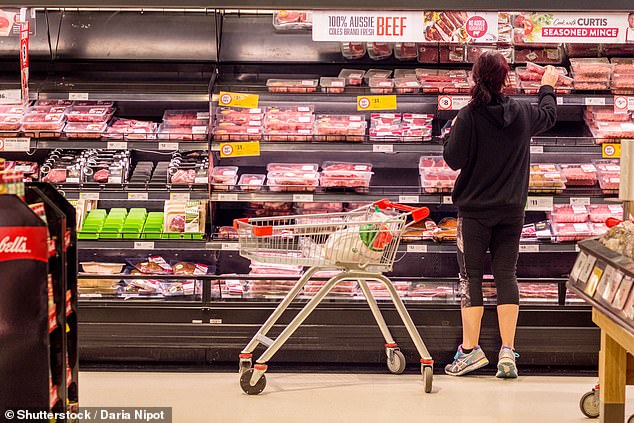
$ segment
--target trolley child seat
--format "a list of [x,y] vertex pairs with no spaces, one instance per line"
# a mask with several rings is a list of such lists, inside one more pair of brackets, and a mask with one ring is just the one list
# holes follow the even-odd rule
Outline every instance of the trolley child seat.
[[[346,281],[357,281],[384,338],[388,368],[393,374],[403,373],[406,364],[404,356],[393,338],[368,286],[368,281],[374,281],[384,284],[420,356],[421,369],[426,393],[431,392],[434,362],[403,303],[391,282],[382,272],[391,272],[402,236],[407,227],[427,217],[430,210],[394,203],[385,199],[348,212],[263,218],[238,219],[233,222],[237,230],[241,256],[256,262],[305,266],[309,267],[242,351],[240,355],[240,385],[244,392],[250,395],[256,395],[262,392],[266,385],[265,373],[267,369],[267,363],[324,298],[338,283]],[[268,338],[267,334],[314,274],[321,270],[341,270],[339,274],[329,279],[275,339]],[[252,353],[260,343],[268,348],[252,366]]]

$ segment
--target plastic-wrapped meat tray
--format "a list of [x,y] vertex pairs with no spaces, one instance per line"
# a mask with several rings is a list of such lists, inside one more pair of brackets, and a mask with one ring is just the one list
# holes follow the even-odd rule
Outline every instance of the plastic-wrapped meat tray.
[[420,63],[436,64],[439,63],[439,49],[437,43],[429,43],[431,44],[423,43],[416,44],[417,52],[417,61]]
[[343,56],[347,59],[353,60],[363,58],[366,53],[366,47],[365,43],[351,42],[344,42],[340,44],[341,48],[341,52]]
[[514,55],[515,63],[523,63],[530,62],[542,64],[558,64],[562,63],[564,56],[561,47],[556,45],[545,47],[540,47],[528,45],[517,45],[516,43]]
[[28,114],[24,116],[22,129],[26,130],[43,131],[61,131],[65,120],[65,115],[62,113],[57,113],[53,114]]
[[425,283],[412,283],[412,284],[407,296],[413,299],[435,301],[433,300],[444,301],[450,301],[454,299],[454,290],[452,286],[439,284]]
[[149,121],[141,121],[130,119],[114,119],[104,136],[111,139],[142,140],[151,140],[156,139],[156,123]]
[[414,43],[402,42],[404,43],[396,43],[394,47],[394,57],[398,60],[404,60],[402,61],[411,60],[417,60],[417,45]]
[[315,191],[319,184],[319,172],[297,171],[270,171],[267,176],[267,184],[270,191],[277,192],[301,192],[306,191],[308,192]]
[[597,170],[595,166],[591,164],[561,164],[560,166],[562,174],[565,177],[567,186],[594,186],[597,181]]
[[392,46],[390,43],[378,42],[368,42],[366,48],[367,46],[367,51],[370,58],[374,60],[382,60],[391,57],[392,53]]
[[599,56],[601,52],[601,48],[600,44],[596,43],[590,44],[566,44],[565,49],[568,56],[572,58],[575,57],[586,57],[590,58]]
[[342,69],[337,77],[345,79],[347,85],[353,86],[357,86],[362,85],[365,72],[364,70],[350,69]]
[[163,117],[163,123],[168,126],[184,126],[188,127],[195,126],[209,126],[209,118],[210,116],[208,111],[192,110],[165,110]]
[[299,106],[290,108],[267,108],[264,124],[264,139],[270,141],[310,141],[313,132],[314,120],[314,116],[312,107],[306,106]]
[[244,125],[227,122],[221,122],[213,130],[214,139],[217,141],[254,141],[262,139],[262,127],[259,121],[257,126]]
[[322,171],[320,181],[321,186],[325,188],[346,188],[367,189],[370,185],[370,180],[373,174],[371,164],[361,163],[337,162],[325,162],[322,166]]
[[417,79],[422,82],[448,82],[452,83],[459,82],[467,82],[467,72],[463,70],[430,69],[419,68],[415,70]]
[[67,117],[70,122],[91,122],[95,123],[100,122],[107,122],[111,118],[114,113],[114,109],[110,107],[99,106],[72,106],[66,113]]
[[551,219],[553,223],[582,223],[587,221],[589,214],[586,206],[580,205],[564,205],[558,204],[553,206],[553,210],[551,214]]
[[599,175],[599,185],[602,190],[604,194],[618,194],[619,190],[620,182],[620,173],[616,173],[602,172],[600,170]]
[[630,113],[616,113],[613,106],[587,106],[585,113],[586,120],[587,119],[598,121],[611,122],[634,122],[631,117]]
[[588,238],[592,236],[592,229],[588,223],[553,223],[551,227],[553,235],[553,241],[558,242],[579,241]]
[[595,142],[599,144],[606,142],[605,140],[625,139],[634,138],[634,122],[594,122],[589,128],[595,138]]
[[396,78],[395,81],[396,92],[399,94],[415,94],[420,92],[420,84],[414,75],[413,77],[408,77]]
[[205,141],[207,137],[208,126],[193,126],[189,127],[185,126],[168,126],[164,124],[160,124],[157,130],[157,135],[158,139],[163,140],[192,141]]
[[565,183],[566,181],[562,174],[558,165],[552,164],[534,164],[530,166],[529,188],[529,192],[546,193],[561,193],[566,187]]
[[215,190],[230,190],[236,185],[238,178],[237,174],[238,172],[238,167],[232,166],[217,166],[219,167],[214,167],[210,174],[210,177],[212,185]]
[[279,10],[274,12],[273,19],[273,25],[276,30],[281,31],[289,31],[306,30],[312,28],[312,12],[308,11]]
[[71,138],[79,138],[96,139],[100,139],[106,130],[108,125],[104,122],[98,123],[69,122],[68,122],[64,128],[64,133],[66,137]]
[[332,93],[339,94],[345,91],[346,82],[346,78],[336,77],[338,78],[330,77],[320,77],[320,83],[321,91],[327,93]]
[[370,92],[373,94],[391,94],[394,90],[395,83],[394,79],[377,77],[371,77],[368,84],[370,88]]
[[615,73],[612,75],[611,84],[610,82],[612,92],[615,94],[634,94],[634,73]]
[[279,93],[309,93],[316,92],[319,82],[317,79],[269,79],[266,84],[270,92]]
[[439,52],[439,63],[443,64],[456,63],[461,63],[465,62],[466,56],[465,46],[461,44],[440,44],[438,48]]
[[535,300],[544,300],[550,302],[556,302],[558,299],[559,293],[557,284],[538,283],[520,283],[518,285],[520,297],[520,300],[524,300],[528,301]]
[[451,170],[440,156],[422,156],[419,162],[419,168],[421,181],[421,185],[426,193],[435,193],[450,192],[452,190],[459,172]]
[[589,218],[591,222],[596,223],[605,223],[609,217],[620,219],[619,220],[623,218],[623,208],[621,205],[611,204],[597,204],[589,206]]
[[315,139],[318,141],[336,141],[363,142],[365,138],[367,123],[362,115],[317,115],[315,122]]
[[264,118],[264,111],[260,108],[240,108],[220,107],[216,113],[217,121],[222,122],[240,124],[247,124],[250,122],[261,122]]
[[613,72],[616,74],[634,74],[634,58],[630,57],[624,58],[618,58],[614,57],[609,60],[613,66]]
[[18,134],[20,129],[22,125],[22,119],[23,119],[22,115],[4,114],[0,114],[0,131],[11,131],[14,133],[13,135],[3,134],[5,136],[14,136]]
[[262,190],[266,177],[266,175],[258,174],[242,174],[238,182],[238,187],[243,191],[258,191]]

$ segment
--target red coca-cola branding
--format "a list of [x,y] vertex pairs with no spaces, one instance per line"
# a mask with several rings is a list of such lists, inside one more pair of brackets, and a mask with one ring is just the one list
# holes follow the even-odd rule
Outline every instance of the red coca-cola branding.
[[23,259],[27,260],[48,261],[47,248],[47,231],[46,227],[0,227],[0,262]]

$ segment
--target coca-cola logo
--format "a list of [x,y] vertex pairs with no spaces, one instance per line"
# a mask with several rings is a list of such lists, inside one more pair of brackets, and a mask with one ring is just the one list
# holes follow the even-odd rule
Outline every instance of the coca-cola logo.
[[0,262],[16,260],[27,260],[48,261],[47,241],[48,237],[46,226],[36,227],[0,227]]
[[0,240],[0,253],[22,253],[26,254],[31,253],[31,250],[27,248],[27,237],[23,236],[17,236],[14,238],[7,236]]

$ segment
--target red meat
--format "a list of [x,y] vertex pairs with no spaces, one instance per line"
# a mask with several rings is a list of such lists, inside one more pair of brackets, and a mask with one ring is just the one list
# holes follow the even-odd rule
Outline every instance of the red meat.
[[108,182],[109,174],[109,169],[102,169],[94,173],[93,177],[93,181],[96,182],[102,183],[106,183]]
[[66,169],[53,169],[45,176],[42,179],[43,182],[59,183],[63,183],[66,182]]

